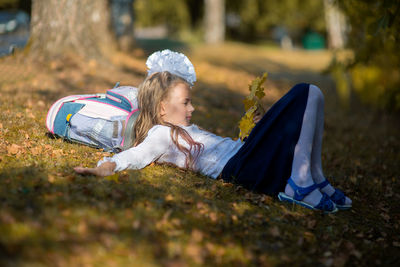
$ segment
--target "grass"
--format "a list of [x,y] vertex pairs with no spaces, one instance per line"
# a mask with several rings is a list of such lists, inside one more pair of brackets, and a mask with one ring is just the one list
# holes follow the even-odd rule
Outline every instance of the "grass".
[[18,56],[0,59],[0,262],[2,266],[182,266],[217,265],[249,266],[312,265],[333,266],[356,265],[398,265],[400,248],[400,187],[399,174],[400,150],[398,118],[394,115],[371,110],[353,99],[348,109],[343,109],[338,101],[332,79],[320,73],[329,65],[331,54],[325,51],[313,53],[302,51],[288,52],[256,46],[230,43],[218,47],[192,46],[186,51],[196,67],[198,81],[193,91],[196,110],[192,120],[199,126],[224,136],[237,137],[237,123],[243,111],[241,101],[247,92],[247,85],[256,75],[268,70],[266,107],[270,106],[294,84],[301,81],[317,83],[325,93],[326,114],[323,153],[323,167],[330,180],[353,199],[354,209],[331,215],[325,215],[299,207],[280,203],[276,198],[251,192],[241,187],[169,166],[153,165],[139,171],[123,171],[114,179],[76,175],[71,168],[78,165],[93,166],[101,157],[110,155],[95,149],[46,137],[45,118],[49,106],[60,97],[76,93],[102,92],[111,87],[118,81],[123,85],[138,85],[145,75],[145,58],[133,58],[128,55],[116,55],[115,66],[103,67],[93,61],[84,63],[70,59],[38,65]]

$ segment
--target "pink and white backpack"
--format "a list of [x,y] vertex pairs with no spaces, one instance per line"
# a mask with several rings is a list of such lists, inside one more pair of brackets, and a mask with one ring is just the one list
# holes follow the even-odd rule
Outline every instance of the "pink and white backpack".
[[138,88],[126,86],[117,87],[119,83],[116,86],[105,93],[99,94],[73,95],[64,97],[55,102],[51,107],[48,112],[46,120],[46,125],[50,133],[59,137],[75,142],[98,148],[102,148],[106,151],[118,152],[130,148],[135,140],[134,129],[135,122],[139,113],[137,101]]

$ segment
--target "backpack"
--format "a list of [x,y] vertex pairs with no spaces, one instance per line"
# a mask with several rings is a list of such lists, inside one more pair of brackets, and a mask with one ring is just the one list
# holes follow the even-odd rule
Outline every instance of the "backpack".
[[64,97],[56,101],[49,109],[46,119],[46,126],[50,133],[64,139],[97,148],[101,148],[105,151],[114,152],[119,152],[127,149],[131,147],[135,139],[134,130],[134,125],[139,113],[137,101],[138,88],[134,87],[124,86],[118,87],[119,83],[114,87],[105,93],[95,94],[73,95]]

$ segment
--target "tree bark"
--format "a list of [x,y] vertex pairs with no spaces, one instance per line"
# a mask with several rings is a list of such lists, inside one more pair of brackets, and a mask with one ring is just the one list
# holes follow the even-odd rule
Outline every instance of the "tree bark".
[[225,0],[205,0],[205,42],[212,44],[223,42],[225,39]]
[[105,59],[115,48],[115,44],[110,29],[110,15],[107,0],[33,0],[32,5],[31,35],[29,42],[29,53],[35,58],[46,59],[62,57],[66,54],[73,54],[88,59]]
[[335,49],[340,49],[344,48],[345,42],[345,29],[346,25],[345,18],[343,14],[338,7],[334,0],[324,0],[325,17],[326,25],[328,33],[328,39],[329,47]]
[[118,44],[120,50],[125,52],[129,52],[134,46],[135,41],[134,36],[134,23],[133,4],[134,0],[111,0],[111,10],[113,27]]

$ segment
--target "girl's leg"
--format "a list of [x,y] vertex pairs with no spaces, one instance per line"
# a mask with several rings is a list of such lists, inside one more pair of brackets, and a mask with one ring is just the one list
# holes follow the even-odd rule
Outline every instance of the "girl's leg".
[[[324,123],[324,98],[323,95],[317,105],[316,122],[312,148],[311,161],[311,174],[314,182],[318,184],[324,181],[325,179],[322,168],[321,156],[322,144],[323,133]],[[324,188],[324,192],[330,195],[334,193],[334,188],[329,185]],[[310,88],[313,88],[313,90],[321,90],[314,85],[310,85]]]
[[[292,166],[291,178],[297,186],[306,187],[313,185],[314,183],[311,171],[311,158],[317,122],[317,115],[319,111],[320,102],[323,102],[323,93],[317,88],[310,85],[308,98],[300,134],[298,142],[295,147],[294,156]],[[315,206],[320,202],[322,195],[318,189],[315,189],[303,199],[303,201],[312,205]],[[284,193],[290,196],[294,196],[293,188],[287,183]]]
[[[312,148],[311,161],[311,174],[313,179],[316,184],[319,184],[325,181],[326,179],[323,173],[322,167],[321,156],[322,144],[324,124],[324,100],[323,95],[321,99],[318,103],[316,118],[316,125],[313,142]],[[328,184],[320,190],[330,196],[335,193],[335,188],[332,187],[331,184]],[[313,87],[313,90],[321,90],[314,85],[310,85],[310,88]],[[346,204],[351,205],[351,200],[346,197]]]

